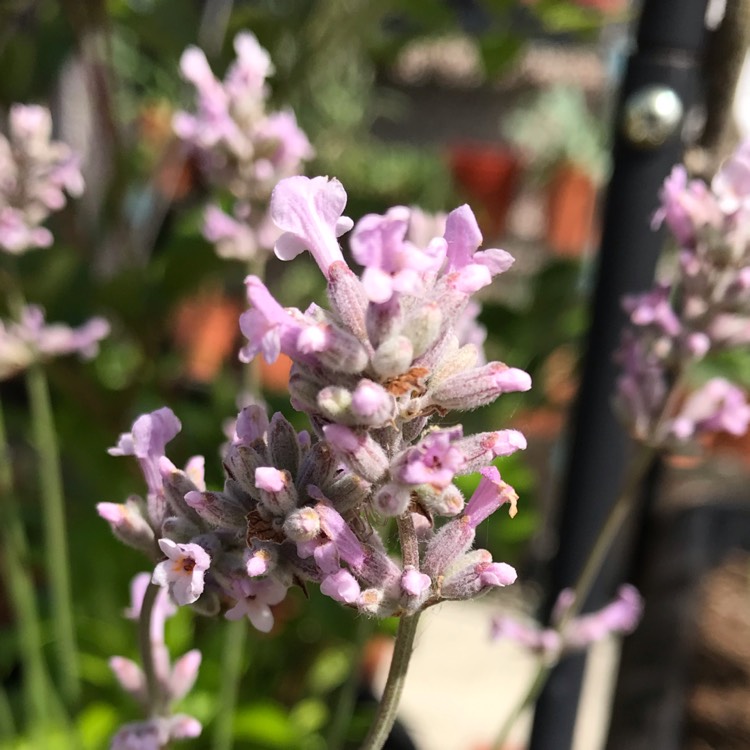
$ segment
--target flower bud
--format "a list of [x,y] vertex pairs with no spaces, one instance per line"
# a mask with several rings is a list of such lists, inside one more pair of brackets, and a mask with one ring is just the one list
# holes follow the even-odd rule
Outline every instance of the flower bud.
[[321,324],[305,327],[298,336],[297,345],[301,353],[313,355],[323,366],[336,372],[349,373],[359,373],[367,366],[369,356],[362,343],[351,334],[335,325],[328,323]]
[[255,472],[258,467],[269,464],[268,457],[263,455],[254,448],[243,445],[231,445],[223,459],[223,465],[228,476],[233,479],[252,497],[256,500],[259,498],[259,492],[255,485]]
[[144,515],[143,504],[139,497],[131,496],[124,504],[108,503],[98,503],[96,507],[98,514],[109,523],[113,533],[121,542],[146,554],[149,558],[154,559],[157,554],[154,533]]
[[260,503],[274,515],[286,515],[297,507],[297,493],[289,472],[285,470],[281,471],[273,467],[258,467],[255,473],[255,483],[260,492]]
[[516,580],[517,576],[515,569],[506,563],[494,563],[490,554],[487,550],[480,549],[465,555],[453,563],[446,571],[440,587],[440,594],[443,599],[463,600],[473,598],[493,587],[503,587],[511,584]]
[[503,393],[528,390],[531,386],[531,379],[527,373],[517,368],[509,368],[502,363],[495,362],[482,367],[462,372],[443,380],[431,390],[430,397],[432,403],[449,410],[464,410],[473,409],[490,403]]
[[387,302],[380,304],[369,304],[366,316],[366,326],[369,339],[374,347],[379,347],[381,343],[396,335],[402,329],[404,318],[402,306],[397,297],[393,296]]
[[278,556],[276,545],[262,545],[256,544],[254,548],[245,550],[244,556],[247,575],[251,577],[256,577],[267,574],[276,567]]
[[304,507],[296,510],[289,514],[285,520],[283,528],[285,536],[294,542],[310,541],[317,538],[321,531],[320,519],[316,509],[309,507]]
[[341,477],[326,487],[325,495],[331,503],[340,513],[345,514],[360,507],[370,495],[371,484],[357,475],[350,472],[343,472]]
[[[189,542],[192,539],[200,532],[200,526],[193,523],[180,516],[171,516],[166,518],[162,524],[161,530],[162,536],[168,537],[176,541],[183,543]],[[202,521],[196,513],[195,515],[198,520],[198,524],[202,525]]]
[[319,487],[327,487],[335,475],[339,464],[338,460],[330,446],[324,441],[317,441],[310,449],[302,461],[296,482],[300,495],[305,496],[309,484]]
[[392,420],[395,414],[396,406],[394,397],[380,385],[368,379],[362,379],[350,397],[351,410],[360,424],[372,426],[380,426],[386,424]]
[[372,503],[376,511],[385,516],[392,517],[400,516],[406,509],[411,501],[411,487],[402,484],[394,483],[388,483],[379,489],[373,498]]
[[282,414],[277,412],[272,418],[268,430],[268,447],[271,457],[271,464],[277,468],[287,470],[293,477],[297,473],[300,461],[300,448],[296,430]]
[[317,398],[317,404],[322,413],[328,418],[334,421],[348,424],[352,423],[351,414],[352,394],[348,389],[338,386],[329,386],[319,391]]
[[412,362],[414,354],[411,341],[405,336],[400,335],[388,339],[379,346],[372,358],[372,365],[377,374],[383,378],[391,378],[406,372],[409,368]]
[[369,346],[369,342],[366,329],[365,317],[368,301],[361,283],[357,277],[344,262],[336,261],[329,267],[328,288],[328,297],[332,306],[344,324],[365,346]]
[[320,587],[321,593],[330,597],[337,601],[349,604],[356,602],[359,597],[361,592],[360,585],[351,573],[344,569],[341,569],[337,572],[327,576],[322,580]]
[[438,305],[434,303],[427,303],[418,308],[417,312],[407,317],[403,330],[404,334],[408,337],[412,344],[414,357],[419,357],[433,345],[439,336],[443,320],[443,315]]
[[382,447],[367,432],[356,432],[342,425],[333,424],[322,427],[326,439],[340,455],[353,471],[369,482],[376,482],[385,474],[389,466],[389,461]]
[[465,503],[464,498],[460,490],[453,484],[451,484],[441,490],[428,485],[420,485],[414,488],[419,503],[425,511],[431,514],[450,517],[458,515],[464,508]]
[[214,527],[227,528],[244,527],[245,523],[246,510],[226,494],[217,492],[206,492],[192,491],[185,494],[185,501],[205,522]]

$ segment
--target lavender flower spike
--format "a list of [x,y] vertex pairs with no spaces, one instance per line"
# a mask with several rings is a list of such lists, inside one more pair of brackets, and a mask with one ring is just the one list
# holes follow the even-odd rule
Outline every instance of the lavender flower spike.
[[329,268],[335,261],[343,261],[343,256],[336,238],[353,227],[353,222],[347,217],[342,216],[347,198],[344,188],[338,180],[321,177],[309,178],[301,176],[293,176],[280,181],[272,192],[270,206],[270,214],[273,221],[284,232],[275,244],[275,253],[281,260],[290,260],[305,250],[309,250],[323,273],[327,278]]

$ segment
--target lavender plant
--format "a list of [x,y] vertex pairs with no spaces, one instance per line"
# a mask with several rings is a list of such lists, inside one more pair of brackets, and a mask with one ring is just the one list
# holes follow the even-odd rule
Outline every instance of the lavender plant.
[[180,68],[183,77],[196,88],[197,104],[195,112],[178,111],[173,118],[174,131],[196,157],[203,173],[214,189],[229,193],[233,203],[229,214],[215,202],[205,209],[203,233],[207,240],[215,244],[218,256],[249,261],[264,258],[272,249],[278,233],[267,215],[268,201],[272,189],[280,179],[299,173],[303,163],[313,157],[314,152],[304,132],[298,126],[292,110],[268,111],[269,90],[266,79],[274,72],[270,57],[251,32],[242,32],[235,37],[234,46],[237,56],[221,82],[215,77],[203,51],[191,46],[181,55]]
[[[53,627],[59,662],[59,685],[69,702],[77,697],[79,686],[76,643],[73,622],[60,460],[48,386],[42,364],[51,357],[77,352],[86,358],[96,354],[99,341],[109,334],[109,324],[102,318],[94,318],[76,330],[62,324],[45,325],[43,310],[39,306],[26,304],[20,277],[11,257],[52,245],[53,235],[43,224],[50,214],[64,208],[66,195],[77,196],[83,191],[83,181],[76,156],[66,144],[52,139],[52,117],[43,106],[14,104],[10,109],[7,136],[0,134],[0,248],[5,257],[1,276],[9,318],[0,322],[0,381],[25,371],[35,446],[41,468],[39,472],[45,534],[46,569],[51,591]],[[14,578],[8,587],[14,591],[15,607],[29,633],[37,632],[39,626],[32,585],[22,580],[23,563],[17,558],[6,568]],[[27,643],[24,657],[39,696],[27,696],[30,716],[40,724],[48,717],[39,704],[47,690],[44,680],[39,641]],[[7,499],[3,512],[10,537],[6,541],[9,555],[23,556],[27,547],[23,528],[11,499],[12,471],[7,469]]]
[[[205,489],[202,458],[196,457],[181,471],[165,457],[165,445],[181,428],[176,416],[165,408],[140,417],[109,453],[138,458],[149,490],[145,500],[133,496],[124,504],[101,503],[97,508],[121,540],[145,552],[155,564],[152,583],[167,588],[176,603],[231,619],[247,617],[254,628],[267,633],[273,626],[273,610],[292,585],[320,584],[321,593],[365,615],[401,618],[394,659],[381,708],[365,747],[381,747],[393,721],[418,617],[425,608],[447,599],[469,599],[516,580],[515,570],[482,549],[472,549],[477,526],[504,504],[515,516],[517,496],[491,462],[527,446],[523,435],[512,429],[464,435],[461,426],[432,426],[434,418],[488,404],[504,393],[529,389],[529,374],[499,362],[478,365],[479,353],[474,343],[461,344],[457,332],[472,295],[512,265],[511,255],[499,249],[478,250],[483,238],[468,205],[449,213],[443,234],[421,247],[406,240],[411,212],[402,206],[362,218],[349,238],[353,257],[365,268],[359,278],[345,261],[337,238],[354,226],[344,214],[345,188],[336,179],[291,177],[279,182],[271,197],[270,216],[282,232],[275,246],[276,256],[287,261],[308,249],[327,280],[329,310],[312,303],[305,312],[281,305],[256,275],[245,279],[250,309],[239,318],[247,342],[239,356],[247,363],[260,353],[270,362],[283,352],[293,360],[290,388],[292,406],[309,417],[313,433],[297,432],[280,413],[270,419],[259,405],[245,407],[237,417],[234,435],[223,456],[224,486],[220,492]],[[468,503],[453,482],[454,476],[480,471],[483,477]],[[395,518],[399,537],[390,553],[389,518]]]
[[743,142],[710,183],[689,179],[684,166],[676,165],[660,193],[661,204],[652,221],[655,229],[665,222],[678,249],[666,280],[658,280],[650,291],[624,298],[623,305],[630,318],[615,356],[622,368],[613,403],[638,448],[628,469],[626,482],[589,555],[574,589],[561,592],[549,629],[536,628],[503,616],[493,622],[493,635],[511,638],[539,653],[539,667],[531,686],[506,721],[493,747],[500,749],[521,711],[533,703],[550,670],[566,650],[581,648],[610,632],[630,632],[637,624],[643,602],[632,587],[622,587],[616,600],[597,613],[577,616],[608,550],[628,514],[636,491],[655,455],[698,449],[703,438],[719,431],[741,437],[750,427],[750,407],[745,386],[724,377],[714,377],[696,385],[698,365],[707,358],[723,352],[741,352],[750,341],[750,142]]

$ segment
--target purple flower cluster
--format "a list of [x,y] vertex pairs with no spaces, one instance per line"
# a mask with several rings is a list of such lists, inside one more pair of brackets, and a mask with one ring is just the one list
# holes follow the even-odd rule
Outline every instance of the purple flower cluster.
[[33,248],[50,246],[53,235],[41,225],[51,213],[62,209],[66,201],[65,195],[78,196],[83,192],[83,181],[76,156],[66,144],[51,140],[52,122],[50,112],[42,106],[14,104],[10,110],[7,136],[0,135],[0,250],[13,254],[21,254]]
[[623,370],[618,383],[617,407],[636,438],[659,447],[696,439],[701,434],[723,430],[735,435],[743,435],[750,424],[750,410],[744,390],[724,378],[712,378],[674,409],[669,397],[675,383],[688,373],[689,368],[708,354],[749,345],[750,341],[750,140],[741,145],[714,178],[710,186],[701,180],[690,180],[683,166],[676,166],[661,191],[661,207],[655,216],[654,224],[666,223],[677,243],[679,250],[671,283],[657,283],[651,291],[624,299],[624,306],[630,320],[617,356]]
[[[264,633],[273,628],[273,608],[294,583],[317,582],[323,594],[367,614],[378,616],[413,614],[444,599],[467,599],[516,580],[515,571],[482,549],[472,549],[478,525],[504,504],[515,516],[517,496],[491,462],[526,447],[524,436],[512,429],[464,435],[461,427],[428,426],[432,418],[490,403],[503,393],[529,389],[529,374],[499,362],[479,363],[477,346],[458,339],[472,294],[513,262],[504,250],[478,250],[483,238],[467,205],[448,214],[444,233],[420,247],[408,240],[409,211],[403,207],[363,218],[351,234],[352,252],[365,267],[360,278],[346,264],[337,238],[353,225],[343,214],[347,194],[336,179],[292,177],[280,182],[271,199],[271,216],[283,233],[276,244],[277,256],[287,259],[310,250],[327,279],[330,310],[313,304],[305,312],[280,305],[258,277],[246,278],[250,308],[239,321],[248,341],[240,356],[247,362],[259,353],[272,362],[282,351],[293,359],[290,387],[293,407],[308,414],[314,433],[299,432],[279,413],[269,421],[261,406],[242,409],[223,457],[225,480],[222,492],[205,489],[200,458],[181,472],[164,455],[165,445],[181,427],[168,408],[140,417],[110,453],[138,457],[149,489],[146,502],[134,496],[124,504],[100,504],[99,511],[120,539],[147,552],[157,564],[152,581],[169,589],[174,600],[212,614],[222,610],[230,620],[245,616]],[[381,534],[387,517],[396,517],[402,545],[399,555],[391,555]],[[477,471],[483,476],[468,503],[452,479]]]
[[[171,704],[181,700],[191,689],[196,680],[201,662],[201,653],[197,650],[188,651],[172,665],[164,639],[164,626],[166,619],[175,613],[176,609],[169,599],[166,591],[162,589],[157,596],[152,611],[150,632],[151,648],[155,677],[160,693],[161,711],[155,711],[155,696],[150,695],[146,678],[140,667],[130,659],[120,656],[110,658],[110,667],[122,689],[135,699],[151,718],[145,720],[124,725],[113,738],[110,750],[160,750],[172,740],[185,739],[199,736],[202,730],[200,722],[193,717],[183,714],[172,715],[170,710]],[[151,576],[147,573],[136,575],[131,584],[131,606],[125,613],[129,619],[138,619],[144,598]]]
[[643,606],[642,598],[633,586],[623,585],[619,590],[615,599],[599,611],[573,618],[560,628],[567,609],[572,603],[574,594],[570,589],[563,590],[558,599],[553,616],[553,627],[542,629],[535,625],[522,622],[512,617],[503,615],[495,618],[492,623],[492,637],[496,639],[505,638],[512,640],[525,647],[549,657],[558,658],[564,652],[581,650],[611,634],[628,634],[635,629],[641,617]]
[[215,245],[220,257],[248,260],[273,247],[277,234],[266,213],[267,203],[272,187],[282,178],[299,172],[303,162],[312,158],[314,152],[305,134],[299,127],[291,110],[267,112],[268,87],[266,82],[273,69],[269,56],[250,32],[242,32],[235,37],[234,46],[237,56],[221,82],[215,77],[202,50],[191,46],[182,55],[180,66],[183,77],[196,88],[196,112],[178,111],[172,120],[175,134],[193,149],[207,177],[214,185],[227,189],[234,199],[231,216],[216,205],[209,206],[205,213],[203,235]]
[[102,318],[95,317],[76,329],[61,323],[46,324],[43,311],[37,306],[28,305],[22,308],[19,322],[5,322],[0,319],[0,380],[11,377],[27,368],[35,362],[69,354],[76,353],[85,358],[92,358],[97,354],[99,342],[109,334],[109,323]]

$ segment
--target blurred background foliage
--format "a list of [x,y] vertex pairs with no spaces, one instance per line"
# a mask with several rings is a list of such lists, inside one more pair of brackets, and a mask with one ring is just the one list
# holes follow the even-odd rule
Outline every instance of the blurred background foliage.
[[[450,159],[451,143],[434,141],[429,113],[413,138],[383,140],[372,133],[375,120],[401,120],[410,93],[392,74],[405,51],[418,43],[460,35],[469,39],[478,59],[476,97],[500,96],[494,85],[512,72],[530,41],[543,36],[559,44],[594,44],[609,16],[598,6],[548,0],[523,5],[509,0],[259,0],[255,3],[224,0],[7,0],[0,7],[0,109],[16,101],[49,103],[61,137],[86,150],[87,194],[51,220],[56,246],[19,257],[15,266],[28,299],[45,305],[48,319],[77,324],[93,313],[107,316],[114,330],[94,362],[54,361],[48,367],[62,452],[72,569],[84,693],[45,738],[45,748],[102,748],[120,722],[138,718],[137,709],[118,689],[106,662],[113,653],[136,657],[135,625],[122,617],[131,577],[145,566],[139,555],[117,543],[93,508],[97,501],[119,502],[144,488],[135,462],[112,459],[105,451],[140,413],[168,404],[183,422],[183,431],[170,446],[170,456],[178,466],[194,453],[206,455],[208,487],[219,483],[222,423],[236,413],[240,374],[236,317],[244,307],[242,264],[220,260],[199,232],[207,189],[194,165],[182,158],[169,132],[172,110],[188,104],[188,91],[178,75],[178,58],[188,44],[202,45],[218,75],[233,57],[231,40],[240,29],[251,29],[274,59],[273,101],[293,108],[318,153],[307,173],[336,175],[347,187],[352,218],[396,204],[417,205],[429,211],[446,211],[472,195]],[[357,649],[377,628],[390,633],[394,624],[368,625],[317,591],[295,592],[276,608],[277,625],[271,638],[251,631],[246,647],[241,694],[234,727],[236,748],[325,748],[338,690],[357,666]],[[558,414],[570,400],[579,337],[584,327],[585,250],[594,243],[595,229],[574,253],[554,253],[539,234],[519,232],[507,245],[523,268],[509,279],[510,303],[500,291],[486,299],[481,321],[489,328],[488,355],[528,369],[539,386],[521,398],[510,397],[466,417],[467,432],[523,423],[523,414]],[[36,478],[40,471],[31,448],[25,389],[20,378],[2,382],[15,477],[31,547],[32,570],[43,616],[49,612],[41,557],[42,532]],[[208,747],[222,681],[221,652],[226,623],[197,618],[185,609],[168,623],[168,642],[175,656],[195,645],[205,653],[199,681],[183,705],[207,727],[194,747]],[[522,511],[513,523],[496,523],[480,533],[493,554],[519,565],[539,519],[534,466],[518,454],[499,463],[502,473],[522,497]],[[19,690],[18,635],[6,595],[0,595],[0,671],[19,730],[0,747],[39,749],[26,739]],[[284,304],[303,306],[323,293],[322,279],[309,258],[290,265],[268,264],[269,285],[282,288]],[[281,375],[265,374],[269,409],[284,411],[301,430],[306,424],[290,410]],[[488,223],[487,244],[515,235],[513,230]],[[200,352],[220,328],[226,341],[220,351]],[[354,742],[367,724],[363,717],[353,722],[349,739]],[[489,130],[500,143],[502,126],[489,115]],[[456,94],[438,81],[439,96]],[[476,479],[468,477],[461,486],[469,493]],[[525,190],[521,181],[512,188],[514,198]],[[550,377],[550,357],[559,364]]]

